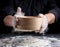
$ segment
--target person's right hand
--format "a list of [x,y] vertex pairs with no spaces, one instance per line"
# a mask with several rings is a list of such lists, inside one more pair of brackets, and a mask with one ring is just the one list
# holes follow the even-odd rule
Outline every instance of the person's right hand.
[[13,26],[11,27],[15,26],[16,19],[15,16],[14,16],[9,15],[5,17],[3,21],[6,26]]

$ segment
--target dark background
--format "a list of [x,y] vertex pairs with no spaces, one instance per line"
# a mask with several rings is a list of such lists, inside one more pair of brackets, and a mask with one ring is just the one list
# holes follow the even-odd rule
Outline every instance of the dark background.
[[[60,33],[60,18],[59,20],[56,25],[55,23],[55,26],[52,26],[52,30],[53,29],[52,31],[55,31],[54,33]],[[55,0],[58,7],[60,8],[60,0]],[[2,4],[1,6],[2,0],[0,0],[0,9],[2,8]],[[51,29],[50,31],[51,33]],[[4,4],[3,3],[3,5],[4,5]],[[0,21],[0,23],[1,23],[1,22]],[[1,26],[1,25],[0,24],[0,26]]]
[[57,5],[60,9],[60,0],[55,0],[57,4]]

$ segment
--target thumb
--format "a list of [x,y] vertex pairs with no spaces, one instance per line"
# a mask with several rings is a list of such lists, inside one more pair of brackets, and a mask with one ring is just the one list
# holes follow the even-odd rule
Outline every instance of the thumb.
[[17,9],[17,12],[21,12],[21,8],[19,6]]
[[20,7],[17,8],[17,13],[15,15],[16,17],[20,17],[25,15],[22,11]]

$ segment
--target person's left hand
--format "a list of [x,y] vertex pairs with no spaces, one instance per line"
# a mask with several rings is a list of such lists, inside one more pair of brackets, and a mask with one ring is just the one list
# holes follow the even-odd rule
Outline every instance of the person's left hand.
[[37,15],[40,16],[42,19],[42,27],[40,31],[35,31],[36,33],[39,32],[39,33],[45,35],[43,34],[47,31],[48,27],[48,20],[46,16],[42,14]]

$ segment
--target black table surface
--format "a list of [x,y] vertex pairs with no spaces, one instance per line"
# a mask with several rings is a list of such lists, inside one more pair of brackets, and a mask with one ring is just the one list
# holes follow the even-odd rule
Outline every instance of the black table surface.
[[17,36],[30,36],[28,35],[35,36],[45,36],[50,37],[54,37],[59,39],[60,38],[60,34],[47,34],[43,35],[38,33],[32,32],[12,32],[12,33],[0,34],[0,38],[12,37]]

